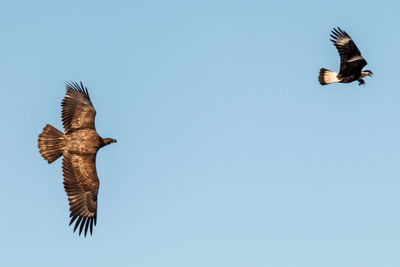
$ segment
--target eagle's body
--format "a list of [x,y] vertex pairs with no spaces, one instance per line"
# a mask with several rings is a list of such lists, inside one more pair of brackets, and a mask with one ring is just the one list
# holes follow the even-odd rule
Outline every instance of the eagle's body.
[[50,125],[46,125],[39,137],[38,142],[39,151],[45,160],[49,163],[53,162],[61,156],[63,156],[63,165],[64,187],[67,194],[70,206],[70,210],[71,224],[76,220],[74,231],[79,227],[79,235],[84,230],[85,237],[89,228],[91,234],[96,223],[97,213],[97,198],[99,183],[95,164],[97,151],[102,147],[117,141],[110,138],[101,138],[96,131],[94,123],[96,112],[92,104],[87,90],[82,84],[72,83],[66,83],[67,89],[66,95],[62,102],[62,118],[65,134]]
[[101,138],[94,129],[83,129],[78,131],[69,133],[65,135],[65,141],[66,145],[63,151],[68,151],[69,153],[73,153],[79,155],[83,155],[87,154],[96,153],[100,147],[101,142]]
[[359,81],[359,85],[365,84],[364,77],[368,76],[372,76],[372,71],[367,70],[362,72],[363,67],[367,65],[367,61],[362,57],[361,53],[349,35],[338,27],[338,29],[332,30],[332,34],[330,36],[334,39],[331,39],[338,51],[340,56],[341,61],[340,66],[340,73],[333,72],[324,68],[320,68],[320,73],[318,78],[321,85],[338,82],[339,83],[349,83],[355,81]]

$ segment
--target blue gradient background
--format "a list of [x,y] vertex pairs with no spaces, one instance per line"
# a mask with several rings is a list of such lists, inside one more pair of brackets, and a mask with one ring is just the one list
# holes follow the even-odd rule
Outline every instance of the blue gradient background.
[[[216,267],[257,266],[312,267],[399,266],[400,232],[400,125],[400,94],[398,79],[400,5],[397,1],[77,1],[2,1],[0,8],[1,59],[0,68],[1,100],[0,110],[2,150],[0,157],[1,175],[0,266],[67,266]],[[60,104],[65,92],[63,83],[67,80],[82,81],[88,88],[97,113],[96,124],[100,136],[117,138],[118,142],[98,152],[97,165],[100,181],[98,223],[93,236],[81,238],[68,227],[69,217],[67,198],[62,186],[61,161],[48,165],[37,152],[37,137],[47,122],[62,130]],[[329,38],[330,29],[339,25],[353,37],[375,75],[363,88],[354,84],[320,86],[316,80],[320,67],[338,71],[339,57]]]

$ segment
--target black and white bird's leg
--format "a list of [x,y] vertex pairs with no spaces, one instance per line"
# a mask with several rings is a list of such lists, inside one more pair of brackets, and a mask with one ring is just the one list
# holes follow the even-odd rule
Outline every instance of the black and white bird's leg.
[[358,82],[359,82],[359,86],[366,84],[364,83],[366,82],[362,79],[359,79]]

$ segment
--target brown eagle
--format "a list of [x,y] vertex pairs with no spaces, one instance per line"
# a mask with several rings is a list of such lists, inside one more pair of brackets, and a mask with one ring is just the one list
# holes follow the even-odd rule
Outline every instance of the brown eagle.
[[70,208],[70,225],[76,221],[74,228],[74,233],[79,226],[79,236],[84,231],[85,237],[89,228],[92,235],[93,230],[93,224],[96,225],[97,217],[97,198],[99,186],[99,182],[96,170],[96,156],[97,152],[100,148],[117,141],[111,138],[101,138],[98,134],[95,128],[95,118],[96,112],[91,102],[87,88],[81,83],[71,82],[66,84],[66,95],[62,102],[62,121],[65,132],[65,134],[48,124],[44,128],[38,139],[38,144],[39,152],[49,164],[63,156],[62,166],[64,179],[63,184],[68,197]]

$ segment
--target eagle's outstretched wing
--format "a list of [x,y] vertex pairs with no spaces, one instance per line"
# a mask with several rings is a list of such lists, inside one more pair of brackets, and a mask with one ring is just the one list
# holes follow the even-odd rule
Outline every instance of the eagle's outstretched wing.
[[84,231],[85,237],[89,228],[92,235],[93,228],[93,224],[96,225],[97,213],[97,199],[99,184],[98,176],[97,175],[95,162],[96,154],[82,155],[71,154],[65,151],[63,159],[63,167],[62,165],[64,180],[64,187],[67,194],[70,206],[70,216],[71,218],[70,225],[76,220],[74,231],[79,227],[79,235]]
[[340,56],[341,61],[340,68],[340,74],[344,76],[349,76],[353,74],[361,71],[363,67],[367,64],[366,60],[361,56],[361,53],[350,36],[344,31],[338,27],[337,29],[333,28],[331,36],[333,39],[331,39],[338,51]]
[[79,86],[79,84],[75,82],[66,83],[66,95],[62,102],[62,120],[66,135],[67,134],[76,130],[83,129],[95,129],[95,118],[96,112],[92,104],[86,87],[83,86],[82,81]]

